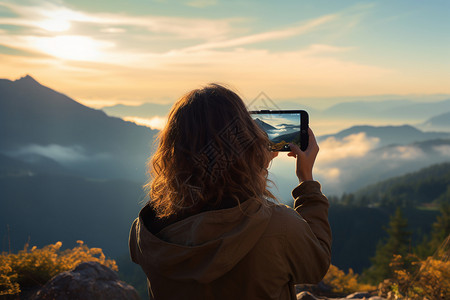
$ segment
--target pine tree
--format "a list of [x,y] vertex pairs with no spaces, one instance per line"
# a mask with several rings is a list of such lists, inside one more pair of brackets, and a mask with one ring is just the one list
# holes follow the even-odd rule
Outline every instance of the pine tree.
[[384,229],[388,235],[387,239],[383,242],[381,240],[377,246],[375,256],[371,258],[372,266],[364,272],[363,276],[366,281],[376,284],[388,278],[391,278],[393,274],[388,264],[392,261],[394,255],[406,255],[408,252],[410,244],[410,237],[411,233],[407,230],[408,226],[408,222],[403,216],[401,209],[398,207],[394,215],[390,217],[389,227]]
[[425,238],[423,242],[416,247],[416,252],[420,257],[425,258],[429,256],[432,256],[450,234],[450,204],[445,202],[444,201],[440,208],[440,215],[436,219],[432,226],[432,230],[429,238]]

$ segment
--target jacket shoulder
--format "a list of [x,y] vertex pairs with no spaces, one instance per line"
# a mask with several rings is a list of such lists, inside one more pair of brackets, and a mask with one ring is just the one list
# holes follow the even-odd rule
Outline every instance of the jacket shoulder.
[[303,227],[308,225],[307,224],[303,217],[292,208],[286,205],[282,204],[277,204],[270,207],[272,212],[270,221],[267,230],[267,234],[280,234],[284,235],[288,234],[288,228],[296,228],[298,229]]

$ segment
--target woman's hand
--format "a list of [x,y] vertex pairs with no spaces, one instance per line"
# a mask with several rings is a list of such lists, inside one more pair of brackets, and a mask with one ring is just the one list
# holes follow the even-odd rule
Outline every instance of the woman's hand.
[[288,155],[296,158],[296,174],[300,182],[313,180],[312,170],[317,155],[319,151],[319,148],[312,130],[308,127],[308,132],[309,138],[308,147],[304,152],[296,145],[291,143],[289,144],[291,151]]

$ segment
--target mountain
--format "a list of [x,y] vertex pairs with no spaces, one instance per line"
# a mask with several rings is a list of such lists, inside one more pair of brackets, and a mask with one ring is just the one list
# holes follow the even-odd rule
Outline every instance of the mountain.
[[447,131],[450,131],[450,110],[449,112],[438,115],[431,118],[424,122],[421,126],[426,129]]
[[151,152],[151,147],[156,131],[120,119],[107,116],[104,112],[89,108],[64,95],[42,85],[29,76],[14,81],[0,79],[0,236],[2,240],[0,251],[18,251],[29,239],[31,245],[42,246],[59,241],[63,242],[64,247],[73,247],[77,240],[83,240],[91,247],[102,247],[107,255],[117,256],[128,252],[127,245],[128,234],[131,223],[138,213],[145,196],[142,185],[145,179],[145,163]]
[[133,106],[120,104],[112,106],[104,107],[102,109],[105,113],[111,116],[121,117],[122,118],[131,116],[134,117],[146,118],[150,119],[155,116],[159,116],[161,117],[166,116],[169,112],[172,104],[145,103],[137,106]]
[[410,100],[396,100],[374,101],[360,101],[339,103],[321,112],[323,117],[337,119],[355,119],[362,120],[367,119],[390,120],[394,121],[398,119],[403,120],[424,120],[443,112],[450,111],[450,99],[434,102],[427,101],[417,102]]
[[31,161],[30,157],[38,155],[53,159],[64,167],[86,176],[104,178],[124,178],[142,180],[145,175],[145,162],[151,151],[151,145],[156,131],[120,119],[107,116],[104,112],[87,107],[66,96],[40,84],[29,75],[15,81],[0,79],[0,86],[0,153],[23,160]]
[[254,119],[254,120],[260,128],[267,132],[268,131],[276,129],[275,127],[265,122],[258,118]]
[[450,138],[450,133],[442,132],[424,132],[409,125],[404,125],[402,126],[354,126],[331,135],[326,135],[318,137],[318,142],[323,141],[331,137],[337,139],[341,140],[352,135],[364,133],[367,138],[377,138],[379,141],[378,146],[381,147],[394,144],[406,144],[423,141],[444,138],[442,139]]

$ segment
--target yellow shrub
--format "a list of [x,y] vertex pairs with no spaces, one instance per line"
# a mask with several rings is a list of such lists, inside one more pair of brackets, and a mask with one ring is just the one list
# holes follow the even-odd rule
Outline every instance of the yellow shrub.
[[40,249],[34,246],[30,251],[27,244],[24,249],[15,254],[2,253],[0,256],[0,295],[12,295],[20,293],[20,287],[26,287],[39,286],[44,284],[51,278],[58,273],[72,269],[82,262],[93,261],[98,262],[116,271],[118,270],[116,262],[111,259],[106,259],[101,248],[89,248],[81,241],[77,241],[78,245],[72,249],[61,251],[62,242],[48,245]]
[[426,298],[431,299],[447,299],[450,295],[450,281],[448,280],[450,277],[450,261],[432,257],[422,260],[412,255],[415,260],[411,263],[412,267],[403,269],[399,268],[399,261],[402,261],[403,257],[399,256],[395,256],[390,266],[394,268],[394,273],[393,286],[390,288],[400,297],[410,299],[422,299]]
[[331,264],[329,269],[323,280],[324,283],[332,288],[332,291],[338,293],[350,293],[358,291],[367,291],[374,290],[376,287],[366,284],[358,283],[358,274],[354,273],[352,269],[349,269],[349,271],[346,275],[344,271],[343,271]]

